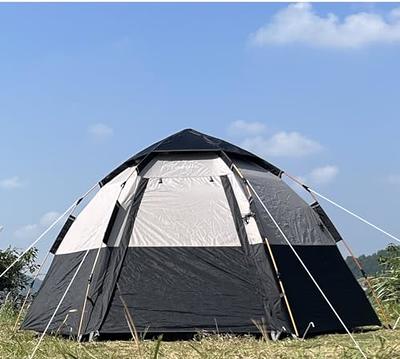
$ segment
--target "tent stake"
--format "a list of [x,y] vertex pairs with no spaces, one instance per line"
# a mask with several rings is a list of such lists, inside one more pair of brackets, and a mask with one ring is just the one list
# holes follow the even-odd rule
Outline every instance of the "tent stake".
[[312,281],[337,318],[352,340],[356,347],[363,357],[363,358],[367,359],[366,355],[363,351],[358,343],[353,336],[348,328],[327,297],[324,292],[319,285],[297,252],[294,248],[281,228],[264,203],[259,196],[250,182],[246,180],[250,188],[255,195],[262,206],[282,236],[285,240],[296,257]]
[[82,200],[94,190],[98,185],[97,183],[93,187],[88,190],[82,197],[78,199],[61,215],[40,235],[37,239],[26,248],[24,252],[19,255],[12,264],[7,267],[0,275],[0,278],[4,276],[15,264],[19,262],[22,257],[31,249],[50,231],[65,215],[71,211],[71,212],[80,204]]
[[[267,247],[273,266],[277,280],[281,289],[281,293],[284,299],[293,328],[295,332],[296,337],[299,337],[299,332],[290,306],[284,286],[282,281],[280,277],[278,267],[274,256],[271,247],[267,238],[263,238],[263,241]],[[252,197],[250,188],[246,180],[241,172],[237,166],[232,162],[231,166],[236,172],[244,183],[250,199]]]
[[74,281],[84,262],[90,250],[86,250],[85,254],[80,262],[78,267],[75,272],[67,287],[60,300],[49,321],[46,326],[39,340],[32,353],[29,357],[29,359],[32,359],[34,356],[50,326],[54,318],[65,298]]

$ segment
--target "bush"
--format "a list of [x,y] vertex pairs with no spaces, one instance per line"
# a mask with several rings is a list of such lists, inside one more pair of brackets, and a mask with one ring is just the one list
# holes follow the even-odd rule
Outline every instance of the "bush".
[[378,296],[384,304],[394,312],[398,313],[400,308],[400,246],[394,245],[389,245],[384,255],[379,258],[379,262],[382,268],[382,271],[380,275],[373,279],[373,284]]
[[[35,263],[37,255],[37,248],[33,248],[29,251],[0,279],[0,292],[10,292],[14,296],[18,295],[32,280],[30,275],[34,273],[38,267]],[[0,250],[0,273],[2,273],[7,267],[13,263],[20,254],[15,248],[8,247],[6,250]]]

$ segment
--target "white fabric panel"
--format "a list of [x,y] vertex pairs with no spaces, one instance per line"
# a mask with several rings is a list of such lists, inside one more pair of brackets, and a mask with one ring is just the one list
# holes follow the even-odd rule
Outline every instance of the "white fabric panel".
[[196,177],[194,178],[163,178],[161,184],[158,178],[149,179],[136,219],[130,242],[130,247],[141,246],[165,246],[169,247],[176,246],[241,246],[236,230],[232,216],[221,181],[219,177],[213,177],[212,183],[209,177]]
[[[250,213],[250,205],[246,195],[237,177],[231,172],[228,178],[232,186],[242,217]],[[245,226],[248,238],[250,244],[257,244],[263,242],[259,232],[258,227],[254,218],[249,216],[248,222],[250,223],[245,223]]]
[[[63,254],[97,248],[105,246],[102,241],[117,199],[121,200],[125,203],[130,200],[134,192],[134,188],[136,183],[136,172],[134,168],[128,168],[99,190],[93,198],[79,214],[64,238],[59,247],[56,254]],[[123,189],[121,191],[121,184],[125,181],[127,181]]]
[[159,155],[150,162],[143,174],[144,177],[149,178],[188,177],[195,177],[216,176],[227,175],[231,171],[220,157],[212,154],[198,154],[194,155],[186,154],[180,154],[178,155]]

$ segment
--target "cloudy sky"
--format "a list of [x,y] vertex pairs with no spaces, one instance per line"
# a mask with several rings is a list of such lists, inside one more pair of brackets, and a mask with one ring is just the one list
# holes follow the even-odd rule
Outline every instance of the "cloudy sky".
[[[190,127],[234,142],[256,153],[290,173],[300,177],[314,188],[396,234],[400,234],[398,203],[400,199],[399,91],[400,81],[400,8],[393,4],[147,4],[61,4],[11,5],[1,4],[0,16],[0,248],[12,245],[20,248],[26,246],[80,195],[121,162],[145,146],[181,129]],[[385,237],[326,204],[325,208],[357,253],[369,253],[383,247],[388,242]],[[51,245],[54,238],[50,236],[39,246],[43,250]]]

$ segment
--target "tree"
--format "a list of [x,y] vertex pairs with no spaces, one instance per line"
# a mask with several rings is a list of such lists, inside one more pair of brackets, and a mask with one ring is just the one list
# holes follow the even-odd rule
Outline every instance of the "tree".
[[[29,284],[31,280],[30,274],[34,273],[38,267],[35,262],[38,252],[36,248],[32,248],[0,279],[0,291],[8,291],[15,295],[25,288]],[[0,273],[2,273],[7,267],[13,263],[20,254],[17,249],[9,247],[4,250],[0,250]]]

